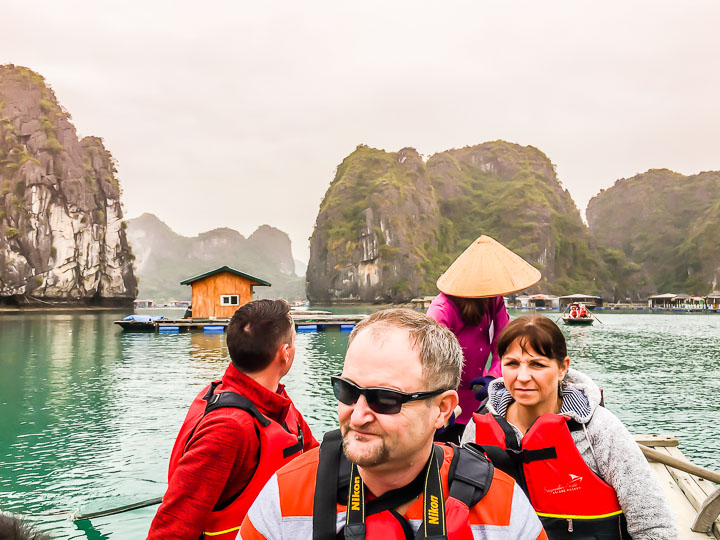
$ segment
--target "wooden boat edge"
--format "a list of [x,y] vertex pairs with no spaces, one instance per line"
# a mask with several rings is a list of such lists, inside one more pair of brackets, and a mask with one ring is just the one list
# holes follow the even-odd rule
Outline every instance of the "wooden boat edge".
[[[710,533],[695,532],[691,529],[703,505],[712,495],[717,494],[718,487],[711,482],[661,463],[647,459],[669,503],[677,524],[679,533],[678,538],[682,540],[713,539],[720,540],[720,519],[715,514]],[[667,455],[688,462],[690,461],[680,452],[678,439],[669,435],[635,435],[635,441]]]

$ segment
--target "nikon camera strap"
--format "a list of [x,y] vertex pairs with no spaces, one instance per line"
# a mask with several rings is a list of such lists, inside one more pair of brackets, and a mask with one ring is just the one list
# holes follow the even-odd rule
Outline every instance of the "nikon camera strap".
[[[434,444],[432,453],[424,470],[423,501],[423,521],[415,539],[447,539],[446,519],[442,486],[442,479],[440,473],[440,463],[444,455],[442,447]],[[355,465],[351,463],[350,474],[350,483],[348,491],[346,522],[344,532],[346,540],[364,540],[366,536],[366,528],[365,521],[368,514],[365,501],[364,484]],[[367,504],[372,507],[370,514],[385,510],[390,510],[396,506],[379,505],[383,496]]]

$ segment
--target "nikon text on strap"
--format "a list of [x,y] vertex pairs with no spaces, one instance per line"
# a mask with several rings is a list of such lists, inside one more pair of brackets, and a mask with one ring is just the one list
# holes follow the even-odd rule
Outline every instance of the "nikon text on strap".
[[[367,533],[366,518],[387,510],[404,529],[406,538],[447,538],[448,528],[445,497],[442,488],[442,468],[445,453],[442,446],[436,444],[427,465],[414,480],[404,487],[388,492],[366,503],[363,483],[356,467],[349,463],[341,451],[342,439],[339,429],[325,434],[320,451],[313,507],[313,540],[333,540],[344,537],[356,540],[365,538]],[[459,448],[453,445],[453,455],[448,471],[449,497],[461,502],[470,509],[488,493],[495,469],[480,452],[473,448]],[[404,517],[399,515],[394,509],[423,493],[423,521],[415,536]],[[336,534],[337,518],[337,505],[347,505],[346,525],[340,535]]]
[[[440,473],[440,464],[443,458],[443,452],[441,446],[434,446],[432,453],[423,472],[424,483],[423,492],[423,522],[415,538],[447,538],[445,514],[445,500],[442,488],[442,481]],[[366,531],[365,520],[368,515],[364,495],[364,484],[355,464],[351,464],[350,473],[350,483],[348,494],[345,533],[346,540],[364,540]],[[402,503],[397,501],[374,506],[372,513],[388,510]],[[372,502],[380,502],[381,497]]]

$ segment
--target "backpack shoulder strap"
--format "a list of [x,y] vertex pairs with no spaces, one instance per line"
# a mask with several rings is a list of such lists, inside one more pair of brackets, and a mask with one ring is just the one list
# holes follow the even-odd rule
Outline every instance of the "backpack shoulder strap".
[[336,515],[338,472],[339,472],[342,441],[340,429],[325,433],[320,448],[313,507],[313,540],[336,540]]
[[461,447],[454,446],[454,454],[450,466],[448,479],[450,487],[449,496],[455,498],[471,508],[481,500],[488,493],[494,474],[494,466],[476,445],[471,443]]

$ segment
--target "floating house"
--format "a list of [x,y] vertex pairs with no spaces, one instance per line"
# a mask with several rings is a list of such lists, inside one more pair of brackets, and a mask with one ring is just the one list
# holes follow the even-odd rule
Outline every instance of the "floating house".
[[720,310],[720,292],[714,291],[705,297],[705,304],[707,309],[716,310]]
[[134,307],[137,308],[145,308],[154,307],[154,301],[149,299],[138,299],[134,300]]
[[191,302],[187,300],[171,300],[167,302],[166,306],[168,307],[181,308],[188,308]]
[[581,294],[572,294],[570,295],[561,296],[559,299],[560,308],[563,309],[569,305],[578,302],[584,304],[587,308],[592,310],[597,307],[601,307],[603,305],[603,301],[601,297],[597,296]]
[[699,296],[685,294],[665,293],[648,297],[648,307],[652,309],[686,311],[690,311],[705,310],[706,299]]
[[517,296],[515,300],[515,307],[518,309],[550,310],[560,309],[560,301],[559,296],[542,294],[536,294],[531,296],[523,295]]
[[182,281],[181,285],[190,285],[192,289],[192,313],[193,319],[204,318],[230,318],[239,307],[251,301],[253,294],[253,286],[271,286],[271,283],[229,267],[225,266]]
[[672,301],[677,295],[673,293],[666,293],[648,297],[648,307],[652,309],[672,309]]
[[427,309],[430,305],[435,297],[435,295],[420,297],[411,299],[411,304],[414,309]]
[[686,295],[678,295],[674,300],[675,305],[673,309],[689,310],[696,311],[705,309],[705,299],[702,297],[694,295]]

